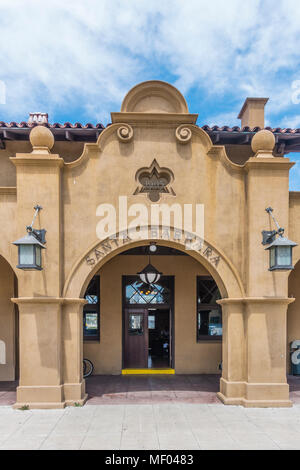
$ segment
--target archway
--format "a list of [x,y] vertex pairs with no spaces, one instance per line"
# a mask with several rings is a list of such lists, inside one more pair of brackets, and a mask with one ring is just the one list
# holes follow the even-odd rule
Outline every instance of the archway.
[[290,356],[290,346],[292,342],[296,340],[300,340],[300,320],[299,316],[300,308],[300,297],[299,293],[300,275],[300,259],[296,264],[294,270],[290,273],[288,283],[288,287],[289,297],[295,298],[295,302],[291,303],[288,308],[287,321],[287,358],[288,362],[287,365],[287,369],[288,375],[291,371]]
[[[74,341],[78,341],[79,333],[82,341],[82,306],[81,301],[91,280],[102,271],[102,285],[100,291],[100,299],[104,288],[111,295],[111,306],[107,303],[101,309],[106,312],[106,318],[101,315],[100,322],[100,344],[92,341],[84,345],[85,355],[96,362],[95,367],[96,373],[109,375],[122,373],[123,367],[122,342],[122,300],[120,296],[121,289],[122,275],[136,274],[146,263],[146,259],[132,265],[130,270],[127,259],[124,273],[119,262],[120,258],[125,258],[128,250],[140,249],[149,244],[150,240],[142,240],[137,241],[129,240],[119,242],[114,239],[110,239],[95,243],[81,258],[74,266],[66,282],[64,292],[65,312],[64,317],[64,337],[69,332],[75,329]],[[178,306],[181,302],[175,301],[175,313],[177,320],[177,336],[189,325],[189,340],[182,339],[175,351],[175,371],[183,374],[220,373],[219,368],[222,357],[222,341],[206,343],[205,346],[197,341],[197,304],[196,300],[197,286],[197,274],[202,275],[215,282],[222,298],[240,298],[244,296],[243,287],[235,269],[223,253],[205,240],[198,250],[186,250],[186,245],[180,240],[157,238],[151,240],[164,249],[170,249],[185,255],[180,258],[180,263],[177,267],[177,278],[184,275],[185,270],[180,268],[183,258],[194,268],[191,282],[193,294],[189,300],[191,304],[188,310],[190,315],[189,322],[184,322],[184,296],[179,310]],[[65,345],[64,351],[65,359],[65,388],[77,381],[70,372],[75,359],[71,357],[75,349],[70,342],[70,333]],[[112,283],[104,273],[115,270],[119,264],[118,280],[116,284]],[[207,360],[205,366],[198,360],[201,346],[204,352],[203,357],[213,357],[212,361]],[[81,364],[83,353],[83,347],[78,345],[76,356],[76,362]],[[194,349],[183,355],[185,344],[192,343]],[[160,270],[171,276],[175,272],[162,266]],[[101,354],[97,356],[96,350],[102,348]],[[175,283],[175,293],[180,290]],[[101,356],[102,360],[97,363],[97,357]],[[173,261],[173,268],[177,264]],[[114,314],[118,320],[114,321]],[[112,321],[109,326],[109,317]]]
[[[137,369],[176,368],[176,373],[218,373],[221,360],[221,308],[216,302],[221,296],[218,286],[206,268],[185,252],[157,244],[156,253],[151,255],[151,262],[162,275],[157,282],[148,286],[143,283],[137,274],[148,264],[149,244],[129,249],[119,254],[103,265],[92,279],[87,289],[85,297],[88,302],[83,308],[84,314],[84,355],[94,363],[96,374],[117,374],[129,368]],[[131,327],[130,319],[141,322],[141,331],[130,331]],[[138,353],[135,357],[135,348],[139,348]],[[166,341],[161,341],[164,336]]]
[[18,308],[10,299],[17,296],[17,278],[12,268],[3,256],[0,255],[0,340],[1,344],[0,361],[0,384],[6,382],[14,382],[18,377]]
[[299,404],[300,402],[299,396],[300,388],[300,377],[293,375],[293,373],[291,361],[291,344],[295,341],[300,340],[300,320],[299,316],[300,308],[300,297],[299,293],[300,275],[300,259],[296,264],[294,270],[289,274],[288,287],[289,297],[295,298],[295,302],[291,303],[288,308],[287,317],[287,368],[288,382],[290,386],[290,398],[294,403]]
[[[63,291],[63,297],[71,299],[78,298],[82,298],[91,279],[100,268],[114,257],[131,248],[142,246],[151,242],[156,242],[163,246],[166,246],[187,253],[205,267],[215,280],[221,292],[222,298],[241,298],[245,297],[244,287],[237,270],[223,252],[208,240],[202,240],[192,249],[187,249],[185,238],[176,238],[176,231],[181,232],[175,228],[168,229],[168,238],[165,238],[163,227],[159,227],[158,232],[158,236],[148,239],[133,240],[127,237],[120,241],[120,234],[113,234],[105,240],[97,241],[84,253],[80,257],[73,266],[70,273],[67,277]],[[151,227],[144,228],[150,231]]]

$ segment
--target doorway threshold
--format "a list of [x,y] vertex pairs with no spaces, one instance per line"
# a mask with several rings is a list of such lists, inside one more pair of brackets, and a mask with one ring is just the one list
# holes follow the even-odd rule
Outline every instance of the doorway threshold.
[[147,368],[145,369],[123,369],[122,371],[122,375],[175,375],[175,370],[170,368],[165,369],[161,369]]

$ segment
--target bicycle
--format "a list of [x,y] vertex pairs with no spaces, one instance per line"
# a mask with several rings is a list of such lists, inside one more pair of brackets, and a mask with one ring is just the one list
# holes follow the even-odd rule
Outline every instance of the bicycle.
[[86,378],[92,375],[94,368],[93,363],[88,359],[83,359],[83,378]]

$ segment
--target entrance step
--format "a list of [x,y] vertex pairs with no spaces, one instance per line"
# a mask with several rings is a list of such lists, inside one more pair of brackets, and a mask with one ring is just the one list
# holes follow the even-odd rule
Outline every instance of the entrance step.
[[155,375],[174,375],[176,370],[168,368],[166,369],[123,369],[122,371],[122,375],[150,375],[148,374]]

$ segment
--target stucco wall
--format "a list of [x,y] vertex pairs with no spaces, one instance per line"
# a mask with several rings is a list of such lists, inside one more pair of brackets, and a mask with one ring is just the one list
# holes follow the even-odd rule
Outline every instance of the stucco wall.
[[65,232],[64,246],[65,258],[65,276],[69,274],[75,260],[80,259],[89,247],[97,241],[96,228],[100,218],[96,216],[97,207],[102,203],[109,203],[118,209],[119,195],[128,196],[128,205],[139,203],[145,204],[150,213],[151,203],[145,194],[133,195],[138,185],[135,179],[136,172],[143,167],[149,167],[155,158],[160,166],[170,168],[174,174],[175,180],[171,185],[177,197],[163,194],[159,203],[205,204],[205,238],[225,253],[239,272],[240,278],[245,279],[245,244],[246,224],[244,175],[241,169],[232,168],[230,163],[226,164],[218,155],[208,155],[204,137],[194,134],[192,143],[180,146],[176,143],[175,134],[176,126],[150,128],[144,124],[134,128],[134,143],[119,143],[115,132],[101,142],[101,151],[95,146],[85,158],[76,166],[72,165],[65,170],[63,176],[63,221]]
[[293,256],[295,264],[298,260],[300,260],[300,241],[299,243],[300,237],[300,191],[296,192],[289,192],[289,231],[288,235],[290,239],[297,242],[298,246],[294,248],[294,254]]
[[[32,147],[29,141],[5,141],[5,149],[0,149],[0,163],[1,167],[0,176],[0,186],[16,186],[16,171],[15,167],[9,159],[10,157],[14,157],[18,153],[32,153]],[[51,151],[60,155],[67,162],[76,160],[82,154],[84,143],[82,142],[61,142],[57,141]]]
[[[197,343],[196,338],[196,275],[209,275],[203,266],[189,256],[158,256],[151,259],[156,268],[165,274],[175,276],[175,356],[175,372],[180,374],[213,373],[218,373],[218,366],[221,361],[221,342],[205,342]],[[99,272],[100,276],[100,292],[101,304],[100,323],[101,327],[100,334],[100,342],[84,342],[84,357],[91,359],[95,367],[95,374],[120,374],[122,367],[122,275],[133,275],[144,268],[148,262],[148,258],[144,256],[119,255],[104,265]]]

